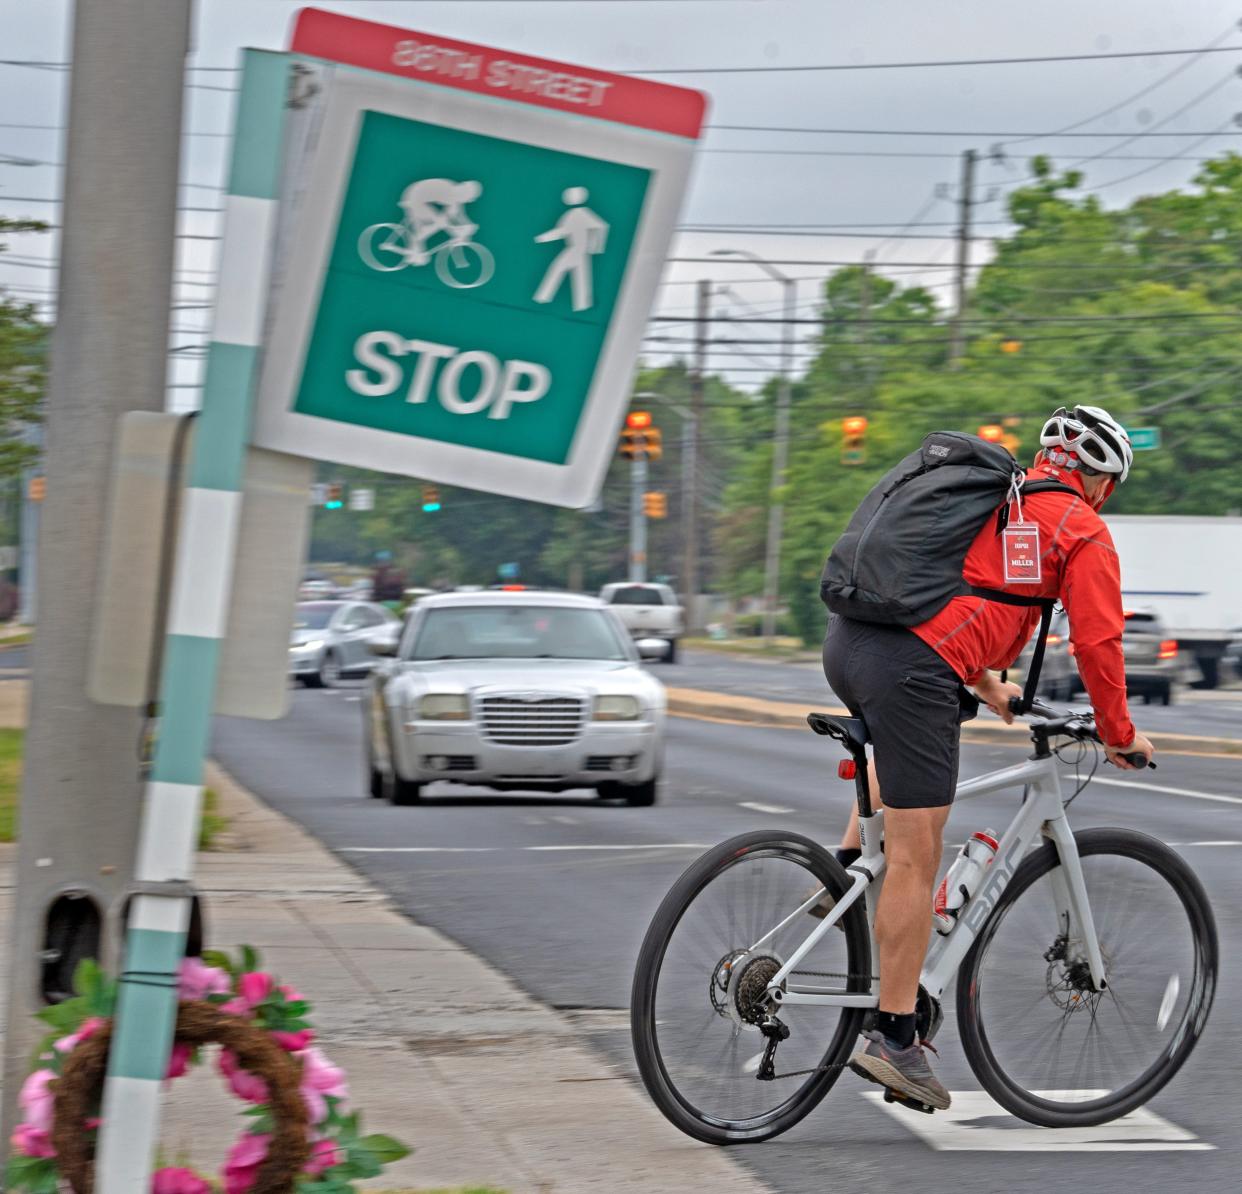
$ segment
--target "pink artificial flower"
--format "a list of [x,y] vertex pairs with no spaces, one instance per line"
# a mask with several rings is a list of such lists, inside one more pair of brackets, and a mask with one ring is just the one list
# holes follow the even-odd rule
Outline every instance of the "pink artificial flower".
[[326,1170],[340,1163],[342,1159],[338,1147],[333,1141],[326,1139],[320,1139],[313,1142],[310,1159],[304,1168],[304,1172],[316,1177],[320,1175]]
[[182,962],[179,969],[179,998],[183,1000],[203,1000],[209,995],[230,993],[232,987],[230,976],[222,969],[206,965],[199,957],[187,957]]
[[236,997],[218,1006],[218,1010],[226,1014],[250,1017],[254,1009],[247,1001],[240,997]]
[[343,1100],[348,1098],[348,1088],[344,1071],[330,1062],[317,1047],[311,1047],[293,1055],[303,1062],[301,1092],[309,1113],[311,1124],[322,1123],[328,1116],[327,1096]]
[[284,996],[287,1001],[292,1002],[306,1001],[306,996],[287,984],[282,984],[277,988]]
[[51,1069],[42,1069],[33,1072],[26,1078],[19,1095],[19,1103],[23,1111],[24,1122],[28,1125],[46,1132],[51,1130],[55,1097],[47,1087],[57,1076]]
[[23,1156],[38,1158],[52,1158],[57,1155],[52,1145],[48,1131],[28,1123],[22,1123],[17,1126],[11,1138],[12,1147]]
[[151,1194],[212,1194],[212,1187],[208,1182],[192,1170],[186,1168],[164,1167],[155,1172],[152,1176]]
[[218,1066],[221,1075],[227,1079],[234,1094],[246,1101],[254,1103],[265,1103],[268,1099],[268,1089],[264,1080],[240,1067],[237,1057],[231,1050],[224,1049],[219,1053]]
[[307,1028],[295,1032],[275,1031],[271,1033],[272,1038],[284,1049],[290,1052],[297,1052],[307,1049],[314,1039],[314,1030]]
[[245,1194],[255,1182],[258,1169],[266,1157],[271,1134],[245,1134],[238,1139],[226,1160],[223,1172],[224,1194]]
[[168,1069],[166,1073],[166,1079],[171,1080],[182,1076],[189,1070],[189,1063],[193,1050],[191,1046],[184,1043],[174,1042],[171,1050]]
[[66,1036],[56,1041],[53,1045],[53,1049],[58,1053],[65,1054],[71,1051],[79,1044],[93,1036],[106,1022],[102,1017],[91,1017],[86,1020],[75,1033]]
[[272,976],[265,972],[247,972],[241,976],[238,982],[238,989],[241,998],[253,1008],[262,1003],[274,989],[274,981]]

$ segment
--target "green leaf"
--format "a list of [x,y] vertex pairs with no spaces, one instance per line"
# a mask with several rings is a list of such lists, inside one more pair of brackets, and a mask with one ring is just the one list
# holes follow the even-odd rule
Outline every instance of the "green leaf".
[[232,977],[236,977],[237,971],[233,960],[226,952],[217,950],[204,950],[200,958],[205,965],[224,970]]
[[241,960],[240,964],[242,972],[252,972],[261,969],[261,961],[259,953],[250,945],[241,945]]
[[78,994],[89,998],[100,990],[104,980],[104,974],[97,961],[91,958],[84,958],[78,964],[73,974],[72,983],[73,990]]
[[371,1134],[364,1137],[358,1142],[360,1146],[365,1148],[380,1164],[389,1164],[410,1155],[411,1149],[392,1137],[382,1134]]

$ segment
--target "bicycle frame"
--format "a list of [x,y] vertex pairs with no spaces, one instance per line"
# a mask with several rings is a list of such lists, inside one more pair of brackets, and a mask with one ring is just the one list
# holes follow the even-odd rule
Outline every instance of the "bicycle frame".
[[[1031,759],[960,784],[955,793],[958,802],[1019,785],[1026,789],[1020,809],[1001,837],[997,853],[951,932],[943,936],[934,931],[920,980],[927,992],[938,1000],[989,919],[1022,858],[1044,837],[1054,843],[1061,865],[1051,871],[1060,929],[1088,963],[1094,989],[1103,991],[1107,984],[1104,964],[1094,926],[1077,848],[1065,813],[1055,756]],[[880,847],[883,811],[861,818],[862,857],[848,868],[853,885],[783,964],[766,989],[776,1007],[795,1004],[871,1008],[879,1002],[875,984],[869,992],[853,992],[795,983],[790,978],[806,954],[882,878],[886,861]],[[757,950],[780,930],[814,907],[823,894],[822,888],[749,948]],[[878,972],[878,952],[874,936],[875,899],[866,901],[875,968]]]

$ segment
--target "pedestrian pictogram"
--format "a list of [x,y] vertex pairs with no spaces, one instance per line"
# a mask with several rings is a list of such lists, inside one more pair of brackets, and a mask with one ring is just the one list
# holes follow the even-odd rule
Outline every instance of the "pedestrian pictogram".
[[571,284],[573,311],[586,310],[592,306],[592,258],[605,251],[609,224],[585,206],[589,193],[585,187],[575,186],[565,190],[562,197],[568,208],[553,228],[535,237],[537,244],[560,240],[564,242],[564,247],[551,263],[533,299],[540,303],[550,303],[568,275]]
[[299,199],[275,293],[254,432],[255,444],[277,451],[569,506],[586,505],[599,490],[622,414],[704,115],[704,96],[684,88],[542,60],[311,9],[298,15],[291,49],[313,82],[303,112],[314,133],[290,167],[288,187]]
[[472,239],[479,227],[467,217],[466,205],[479,198],[483,187],[476,181],[456,182],[438,177],[411,182],[402,192],[400,204],[406,218],[400,223],[378,223],[368,226],[359,237],[358,250],[363,261],[373,269],[384,272],[424,266],[434,259],[436,276],[448,287],[468,289],[485,285],[494,274],[495,262],[489,250]]

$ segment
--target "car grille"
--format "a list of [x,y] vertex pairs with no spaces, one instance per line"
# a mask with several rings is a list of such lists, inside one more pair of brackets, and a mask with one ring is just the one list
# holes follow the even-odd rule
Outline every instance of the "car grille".
[[482,725],[485,737],[501,745],[538,746],[551,746],[571,743],[581,734],[586,714],[586,702],[577,697],[543,697],[532,700],[515,697],[495,696],[483,698],[480,703]]
[[422,766],[426,769],[448,772],[474,771],[478,769],[476,757],[471,755],[445,755],[437,756],[422,756]]

